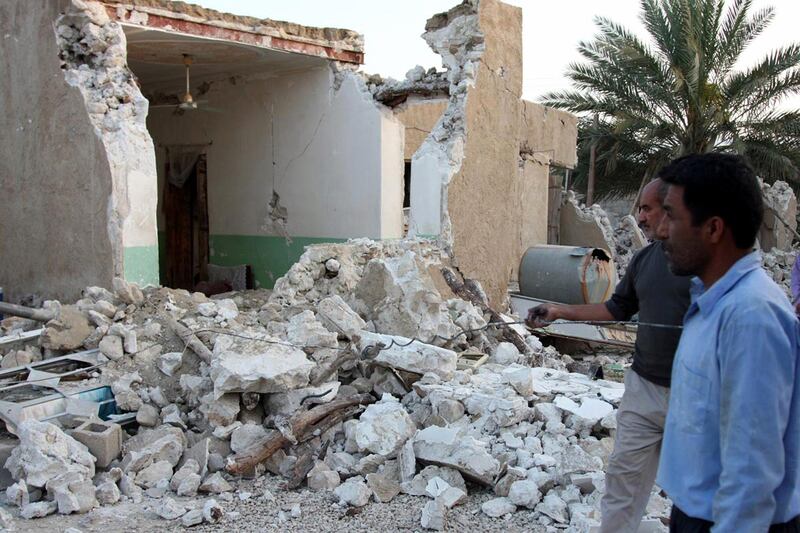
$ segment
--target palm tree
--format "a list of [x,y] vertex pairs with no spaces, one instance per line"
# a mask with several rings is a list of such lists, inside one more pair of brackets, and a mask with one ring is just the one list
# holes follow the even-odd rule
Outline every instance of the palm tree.
[[579,163],[575,181],[584,183],[588,172],[588,151],[593,144],[596,150],[596,193],[600,196],[620,196],[636,191],[643,179],[651,178],[664,163],[680,155],[717,151],[737,153],[746,157],[762,178],[769,182],[779,179],[797,183],[800,166],[800,110],[779,110],[776,106],[789,95],[800,93],[800,44],[794,44],[775,50],[747,69],[736,65],[743,51],[775,18],[772,7],[751,14],[751,0],[730,0],[726,9],[725,0],[641,0],[641,17],[650,39],[644,40],[605,17],[594,19],[600,30],[592,42],[581,42],[578,50],[586,61],[569,65],[568,74],[575,89],[546,94],[542,103],[577,113],[581,118],[579,125]]

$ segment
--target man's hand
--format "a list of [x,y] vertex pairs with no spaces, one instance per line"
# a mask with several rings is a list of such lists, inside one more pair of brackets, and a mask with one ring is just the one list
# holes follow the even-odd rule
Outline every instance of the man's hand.
[[559,306],[552,304],[543,304],[529,310],[525,324],[532,328],[540,328],[557,319],[562,317]]

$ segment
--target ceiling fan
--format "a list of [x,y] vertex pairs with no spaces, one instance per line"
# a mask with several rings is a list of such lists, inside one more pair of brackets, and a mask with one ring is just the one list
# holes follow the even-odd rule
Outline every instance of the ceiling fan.
[[[208,102],[195,100],[192,95],[190,89],[190,67],[194,61],[193,57],[188,54],[182,54],[183,58],[183,63],[185,67],[185,78],[186,82],[185,93],[176,96],[178,104],[162,104],[150,106],[151,109],[166,108],[174,108],[176,114],[182,114],[187,111],[197,110],[199,104]],[[204,106],[202,110],[213,111],[219,111]]]

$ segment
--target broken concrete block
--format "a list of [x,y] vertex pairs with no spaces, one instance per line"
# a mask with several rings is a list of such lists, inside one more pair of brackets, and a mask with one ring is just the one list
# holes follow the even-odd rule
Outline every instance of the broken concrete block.
[[113,422],[108,422],[100,420],[88,420],[70,432],[72,438],[83,444],[96,459],[95,464],[96,468],[106,468],[110,465],[112,461],[118,457],[122,448],[122,426]]
[[366,318],[374,323],[377,332],[412,338],[412,336],[427,342],[432,342],[437,338],[449,339],[459,332],[452,320],[445,304],[426,270],[420,268],[417,262],[417,256],[414,252],[408,251],[399,257],[379,258],[372,259],[367,265],[355,291],[355,296],[365,304],[368,312]]
[[58,506],[58,510],[59,514],[85,513],[98,506],[99,504],[96,498],[96,490],[91,480],[84,477],[80,474],[75,472],[69,472],[50,480],[46,483],[46,488],[48,495],[52,497]]
[[55,513],[58,509],[58,504],[54,501],[39,501],[41,502],[30,503],[21,509],[20,513],[20,517],[26,519],[41,518]]
[[116,323],[109,327],[108,331],[108,335],[115,335],[121,338],[123,342],[123,347],[125,352],[131,354],[135,353],[138,349],[137,336],[135,330],[131,328],[118,323]]
[[403,482],[400,487],[404,493],[414,496],[429,496],[427,491],[429,482],[436,477],[441,479],[450,486],[458,488],[462,490],[466,493],[466,485],[464,480],[459,471],[452,468],[435,466],[431,465],[426,467],[409,482]]
[[183,361],[183,352],[170,352],[160,355],[158,362],[158,367],[161,372],[168,376],[173,376],[182,365]]
[[446,517],[446,508],[443,503],[437,500],[433,500],[426,503],[422,510],[421,517],[421,525],[423,528],[437,531],[442,531],[445,529]]
[[526,479],[527,471],[521,468],[513,467],[508,467],[504,476],[495,484],[494,489],[495,494],[502,497],[507,497],[509,494],[511,486],[517,481]]
[[0,508],[0,529],[7,531],[12,531],[15,529],[13,516],[7,511],[4,509]]
[[224,320],[232,320],[236,318],[239,314],[238,307],[234,300],[230,299],[219,299],[221,300],[216,300],[217,314],[218,317]]
[[230,446],[232,451],[238,454],[242,454],[264,440],[268,434],[266,430],[262,425],[250,424],[245,424],[234,430],[231,435]]
[[160,461],[154,462],[138,471],[135,477],[135,483],[141,487],[146,489],[154,487],[159,482],[163,479],[171,479],[173,472],[173,466],[169,461],[161,460]]
[[487,485],[491,485],[493,480],[499,472],[500,464],[487,450],[486,444],[469,436],[462,435],[458,429],[432,426],[418,432],[413,441],[414,451],[416,458],[423,461],[454,468],[466,476]]
[[576,415],[591,424],[595,424],[606,416],[612,413],[614,410],[613,406],[605,401],[593,398],[583,398],[580,405],[565,396],[557,396],[553,402],[558,408]]
[[168,497],[163,499],[159,505],[153,510],[157,515],[166,520],[175,520],[186,514],[186,509],[180,504],[173,499]]
[[12,452],[5,465],[15,480],[25,479],[27,486],[44,487],[49,480],[66,473],[74,473],[91,480],[95,473],[95,459],[84,445],[66,434],[53,424],[31,420],[27,420],[20,423],[18,427],[19,444]]
[[285,392],[270,394],[267,398],[265,404],[269,414],[274,415],[288,416],[294,414],[303,406],[327,403],[335,399],[341,385],[339,381],[334,381],[316,386],[299,388]]
[[212,301],[210,302],[206,302],[198,304],[197,308],[198,312],[203,316],[208,317],[214,317],[217,313],[217,304]]
[[28,489],[24,479],[22,479],[6,488],[6,502],[21,508],[30,503],[30,499]]
[[156,427],[159,423],[159,410],[155,406],[148,404],[143,404],[137,412],[136,420],[141,426],[150,427]]
[[314,367],[314,363],[308,360],[303,351],[286,345],[278,339],[264,335],[260,340],[252,340],[221,336],[216,340],[210,374],[214,384],[214,392],[216,399],[228,392],[246,392],[269,393],[284,392],[308,385],[310,371]]
[[433,412],[449,424],[455,422],[465,415],[465,408],[463,404],[457,400],[447,399],[443,399],[435,401],[431,398],[431,403],[433,407]]
[[100,341],[98,347],[101,353],[111,360],[116,361],[122,358],[124,354],[123,347],[123,343],[120,337],[113,335],[105,335]]
[[234,423],[240,411],[240,395],[235,393],[224,394],[216,399],[213,394],[209,393],[200,399],[200,410],[205,416],[212,427],[227,427]]
[[367,354],[376,363],[397,369],[420,374],[431,372],[446,380],[451,379],[456,369],[457,354],[453,351],[417,341],[413,341],[409,338],[397,336],[382,335],[362,330],[359,334],[360,338],[357,343],[360,353]]
[[182,417],[182,414],[179,407],[173,403],[161,409],[161,416],[163,424],[168,424],[186,430],[187,426]]
[[414,453],[413,440],[410,439],[404,444],[399,453],[398,460],[401,482],[410,482],[413,478],[416,472],[416,457]]
[[541,495],[535,482],[527,480],[521,480],[513,483],[510,488],[508,495],[508,499],[515,505],[530,509],[534,509],[541,499]]
[[170,490],[176,491],[181,482],[188,476],[191,474],[198,474],[200,470],[200,466],[196,460],[191,458],[185,460],[181,467],[175,472],[170,481]]
[[340,504],[345,504],[354,507],[363,507],[368,503],[372,494],[371,490],[364,481],[364,478],[357,476],[349,479],[334,490],[334,495],[338,497]]
[[203,521],[203,509],[192,509],[184,514],[181,518],[181,524],[185,527],[191,527],[195,525],[201,524]]
[[138,305],[143,302],[144,297],[137,284],[129,283],[121,278],[115,277],[112,281],[112,287],[117,297],[125,303],[127,304]]
[[108,505],[116,503],[120,500],[121,494],[116,484],[112,481],[106,481],[96,487],[96,496],[97,500],[100,505]]
[[75,350],[80,348],[88,337],[93,333],[94,329],[89,323],[86,317],[74,306],[62,306],[57,318],[48,322],[45,327],[40,338],[40,344],[42,348],[54,350]]
[[323,325],[327,330],[343,335],[349,339],[351,339],[366,327],[366,322],[354,311],[353,311],[341,297],[337,295],[333,295],[320,301],[317,310],[318,315]]
[[510,502],[508,498],[500,497],[488,501],[482,504],[481,509],[483,513],[492,518],[499,518],[505,515],[510,514],[516,511],[515,505]]
[[355,439],[360,451],[368,451],[385,456],[390,456],[396,454],[407,440],[415,434],[416,426],[402,405],[393,396],[385,395],[381,401],[368,406],[361,416],[355,429]]
[[435,499],[448,488],[451,486],[440,477],[436,476],[429,480],[425,490],[426,494],[430,497]]
[[296,346],[302,347],[319,348],[334,348],[338,347],[338,337],[337,333],[329,331],[318,321],[312,311],[307,310],[293,316],[289,321],[287,328],[287,338],[288,342]]
[[507,379],[509,383],[517,393],[526,398],[533,396],[535,392],[535,375],[532,368],[521,367],[519,368],[511,368],[503,372],[503,376]]
[[186,476],[182,480],[175,491],[178,496],[184,496],[191,497],[196,495],[202,482],[202,478],[199,474],[191,473]]
[[536,506],[535,511],[549,517],[554,521],[561,524],[565,524],[569,522],[567,515],[567,504],[557,495],[551,490],[544,498],[541,503]]
[[232,491],[233,487],[225,480],[219,472],[217,472],[208,476],[199,487],[199,491],[216,494]]
[[327,464],[322,461],[317,461],[315,465],[307,475],[307,484],[310,489],[317,490],[333,490],[341,484],[341,481],[339,473],[331,469]]
[[395,481],[379,473],[371,473],[366,475],[367,484],[378,503],[387,503],[400,493],[400,485]]
[[455,487],[449,486],[435,498],[442,503],[447,509],[449,509],[467,500],[467,493],[459,488]]
[[503,365],[509,365],[515,363],[519,360],[521,354],[514,344],[507,342],[501,342],[495,349],[491,358],[491,362]]
[[[154,463],[164,461],[168,463],[171,468],[176,466],[181,458],[186,442],[186,437],[180,429],[167,425],[163,425],[155,429],[141,431],[126,442],[123,448],[124,454],[122,462],[122,469],[127,472],[138,472]],[[172,472],[167,476],[161,476],[171,478]]]

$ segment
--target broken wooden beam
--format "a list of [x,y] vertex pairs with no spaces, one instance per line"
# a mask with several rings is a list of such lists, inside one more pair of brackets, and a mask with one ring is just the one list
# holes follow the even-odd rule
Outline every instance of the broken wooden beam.
[[[287,433],[298,443],[308,439],[329,429],[348,416],[354,416],[358,411],[358,407],[376,402],[375,397],[370,394],[360,394],[351,397],[335,400],[326,404],[319,405],[309,410],[296,414],[289,419]],[[235,475],[243,475],[254,470],[257,465],[265,461],[284,446],[294,443],[285,433],[275,429],[259,446],[256,450],[248,450],[246,454],[235,456],[231,462],[225,467],[228,472]]]
[[166,316],[165,319],[168,325],[188,348],[192,350],[203,361],[210,364],[213,354],[205,344],[187,327],[180,323],[175,319],[170,316]]

